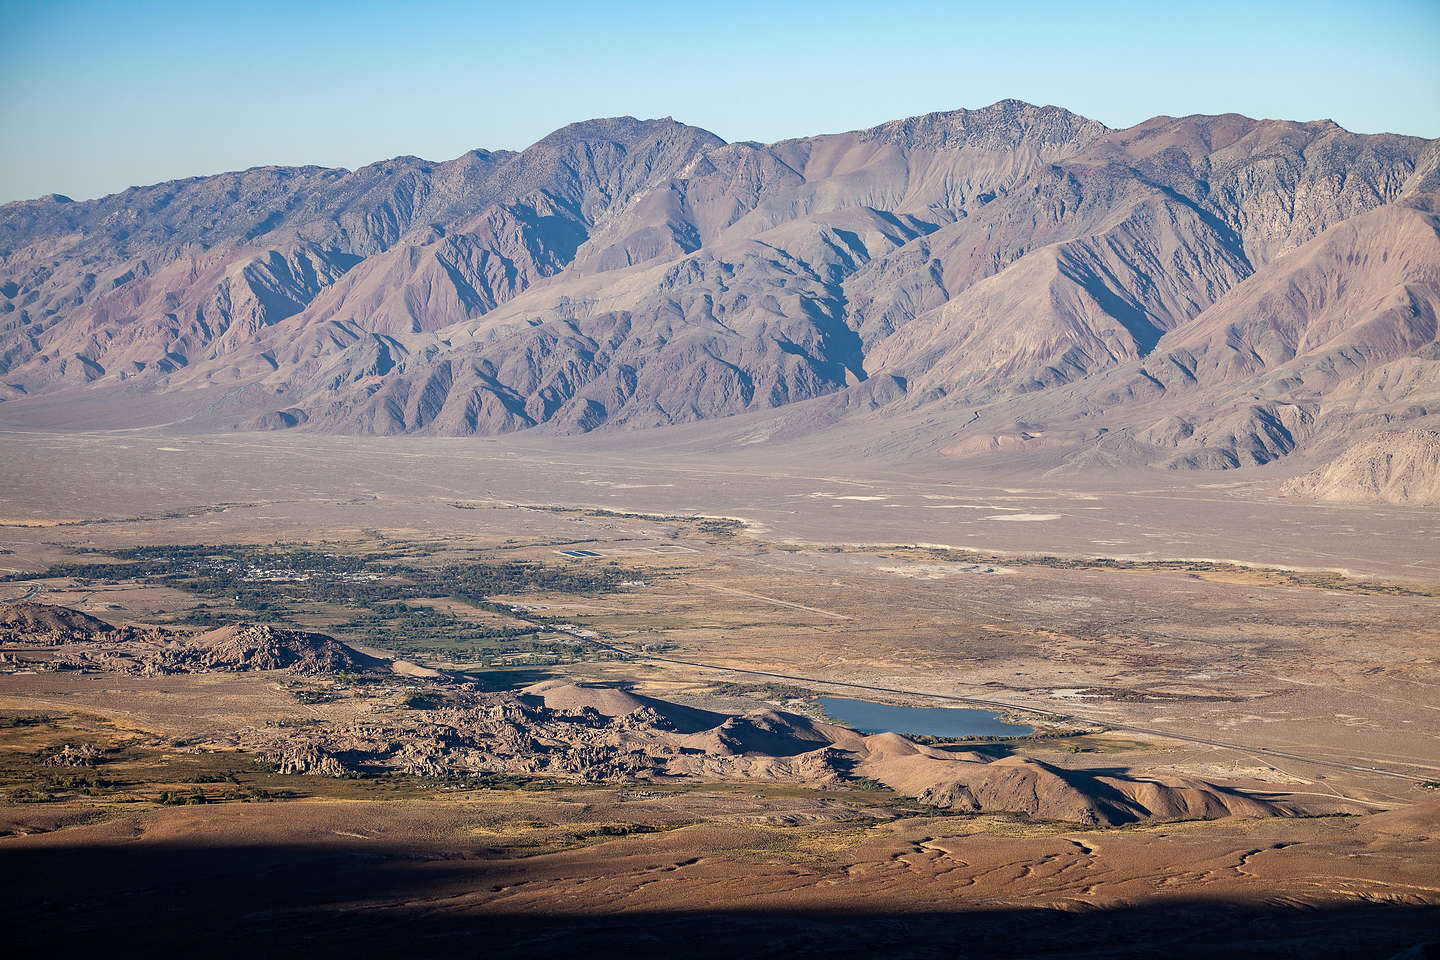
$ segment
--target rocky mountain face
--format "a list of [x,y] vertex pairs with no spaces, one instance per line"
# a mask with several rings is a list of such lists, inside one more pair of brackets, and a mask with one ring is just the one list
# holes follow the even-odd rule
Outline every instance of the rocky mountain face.
[[177,396],[195,428],[288,428],[357,433],[493,434],[538,427],[554,432],[659,426],[802,405],[791,426],[867,419],[930,425],[952,456],[1057,437],[1169,467],[1210,468],[1269,462],[1303,446],[1439,418],[1440,141],[1352,134],[1329,122],[1297,123],[1230,116],[1159,118],[1119,132],[1060,109],[1005,101],[980,110],[930,114],[855,132],[765,144],[731,143],[675,121],[597,120],[566,127],[520,153],[477,151],[444,164],[403,157],[354,171],[267,168],[148,187],[81,204],[54,197],[0,207],[0,411],[12,422],[39,398]]
[[1402,431],[1383,431],[1354,444],[1333,460],[1311,472],[1287,481],[1286,492],[1297,496],[1333,502],[1414,504],[1440,507],[1440,431],[1411,429]]

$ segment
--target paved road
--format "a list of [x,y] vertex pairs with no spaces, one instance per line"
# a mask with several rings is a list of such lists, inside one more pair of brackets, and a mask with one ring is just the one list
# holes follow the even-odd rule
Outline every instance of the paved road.
[[1382,768],[1302,755],[1270,748],[1238,744],[1170,731],[1120,724],[1104,719],[1049,712],[1018,704],[995,700],[889,687],[717,665],[640,653],[605,641],[590,639],[591,643],[628,658],[682,665],[702,669],[872,692],[924,697],[960,703],[1048,716],[1102,726],[1108,729],[1151,736],[1295,761],[1336,769],[1377,775],[1421,783],[1428,782],[1428,778]]

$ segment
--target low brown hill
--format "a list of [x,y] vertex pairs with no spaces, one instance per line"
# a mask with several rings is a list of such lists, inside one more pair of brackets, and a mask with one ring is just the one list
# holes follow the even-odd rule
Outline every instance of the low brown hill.
[[959,754],[911,742],[895,733],[866,736],[854,771],[937,807],[972,812],[1017,812],[1041,819],[1069,821],[1098,825],[1116,825],[1143,820],[1208,819],[1232,816],[1275,816],[1287,813],[1283,808],[1196,779],[1167,784],[1115,775],[1102,776],[1060,768],[1028,757],[1016,756],[993,760],[971,753]]
[[791,757],[832,746],[844,731],[827,725],[814,723],[806,718],[771,710],[761,710],[726,718],[719,726],[696,734],[686,740],[684,745],[718,755],[762,755],[774,757]]
[[109,623],[79,611],[61,606],[25,601],[0,605],[0,643],[35,643],[52,644],[90,640],[115,630]]
[[150,674],[289,669],[304,675],[389,669],[391,663],[361,653],[329,636],[263,624],[232,625],[200,633],[127,624],[117,627],[83,612],[62,606],[30,602],[17,602],[0,606],[0,643],[13,645],[56,646],[74,643],[84,644],[64,654],[61,661],[72,667],[101,668]]
[[323,674],[341,672],[358,672],[383,666],[383,661],[363,654],[326,635],[280,628],[266,624],[231,625],[197,635],[187,643],[187,653],[204,669],[222,671],[273,670],[288,669],[301,674]]
[[693,733],[718,727],[727,720],[725,715],[629,693],[618,688],[575,683],[564,680],[550,680],[526,687],[521,692],[521,701],[541,705],[550,710],[565,713],[578,713],[588,708],[605,717],[614,719],[652,709],[676,732]]
[[1352,445],[1328,464],[1286,483],[1283,489],[1288,496],[1334,502],[1375,502],[1417,505],[1440,505],[1440,431],[1412,429],[1382,432]]

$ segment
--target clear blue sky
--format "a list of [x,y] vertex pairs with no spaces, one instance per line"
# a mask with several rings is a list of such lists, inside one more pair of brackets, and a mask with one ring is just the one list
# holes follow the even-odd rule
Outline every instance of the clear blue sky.
[[1351,130],[1440,137],[1440,0],[1159,3],[834,1],[830,3],[545,2],[473,3],[283,2],[109,2],[0,0],[0,201],[58,192],[85,199],[143,183],[272,163],[354,166],[403,153],[445,160],[474,147],[521,148],[567,122],[599,116],[674,117],[731,139],[769,140],[863,127],[898,117],[1014,98],[1063,106],[1116,127],[1157,115],[1229,112],[1304,120],[1330,117]]

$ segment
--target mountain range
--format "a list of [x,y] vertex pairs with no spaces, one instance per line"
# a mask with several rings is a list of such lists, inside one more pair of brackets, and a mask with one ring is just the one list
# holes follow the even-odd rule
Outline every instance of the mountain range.
[[845,437],[879,454],[924,448],[953,459],[1021,449],[1056,449],[1075,467],[1120,463],[1210,469],[1270,463],[1300,449],[1335,450],[1379,432],[1440,426],[1440,140],[1349,133],[1332,122],[1259,121],[1235,115],[1159,117],[1120,131],[1061,109],[1005,100],[988,107],[918,116],[865,130],[770,143],[730,142],[674,120],[601,119],[567,126],[520,152],[478,150],[444,163],[403,156],[356,170],[270,167],[141,187],[85,203],[54,196],[0,206],[0,421],[11,424],[166,423],[194,431],[280,429],[362,434],[492,435],[524,430],[560,433],[658,427],[744,415],[726,442],[780,443],[802,436]]

